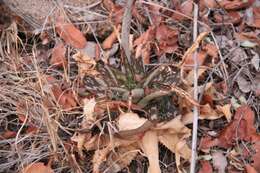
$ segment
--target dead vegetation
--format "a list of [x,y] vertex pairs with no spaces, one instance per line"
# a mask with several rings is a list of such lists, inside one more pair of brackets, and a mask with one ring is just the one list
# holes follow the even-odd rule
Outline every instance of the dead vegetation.
[[[259,0],[243,0],[202,1],[198,3],[198,20],[194,14],[194,2],[190,0],[154,1],[117,1],[107,0],[99,1],[63,0],[53,2],[39,1],[37,6],[34,1],[3,0],[0,8],[8,12],[0,14],[0,172],[11,172],[32,173],[75,172],[79,173],[90,172],[147,172],[151,173],[168,172],[219,172],[239,172],[254,173],[260,171],[259,152],[259,114],[260,75],[259,70],[260,37]],[[198,143],[196,150],[197,157],[192,156],[192,130],[194,110],[198,111],[199,124],[196,128]],[[197,21],[198,36],[194,38],[194,25]],[[189,169],[192,161],[196,164],[196,170]],[[130,7],[125,10],[124,6]]]

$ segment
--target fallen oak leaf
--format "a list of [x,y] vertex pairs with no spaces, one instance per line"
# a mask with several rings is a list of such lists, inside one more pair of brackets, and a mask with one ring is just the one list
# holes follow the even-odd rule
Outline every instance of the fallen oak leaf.
[[68,44],[74,47],[74,48],[78,48],[80,49],[85,47],[87,43],[86,39],[80,30],[75,27],[72,23],[66,21],[64,16],[61,12],[60,14],[61,15],[57,17],[56,23],[55,25],[56,31],[63,40]]

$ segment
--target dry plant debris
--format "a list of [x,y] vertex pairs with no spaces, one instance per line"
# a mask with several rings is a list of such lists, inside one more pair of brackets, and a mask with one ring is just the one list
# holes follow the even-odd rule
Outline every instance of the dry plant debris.
[[[54,3],[38,1],[40,5],[36,7],[33,1],[0,1],[0,9],[8,12],[0,14],[0,168],[0,172],[43,173],[64,172],[93,173],[114,172],[162,173],[173,172],[183,173],[189,172],[191,160],[191,147],[193,114],[193,107],[197,105],[199,112],[198,145],[196,172],[241,173],[255,173],[260,171],[260,122],[260,73],[259,69],[260,39],[260,0],[199,0],[198,37],[192,41],[194,4],[194,0],[151,1],[135,0],[128,3],[129,9],[125,9],[127,1],[119,0],[86,1],[82,0],[61,0]],[[194,81],[195,63],[194,57],[197,58],[198,69],[197,88]],[[193,95],[194,90],[198,91],[198,102]],[[29,11],[26,7],[35,7]]]

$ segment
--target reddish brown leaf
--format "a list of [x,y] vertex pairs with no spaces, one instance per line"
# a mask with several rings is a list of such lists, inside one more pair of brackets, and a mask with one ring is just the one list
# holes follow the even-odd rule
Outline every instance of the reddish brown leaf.
[[6,131],[1,134],[0,135],[0,140],[4,139],[8,139],[13,138],[16,136],[17,132],[8,130]]
[[156,28],[156,32],[155,36],[157,41],[159,44],[159,49],[158,53],[159,55],[163,53],[173,53],[178,47],[178,43],[177,45],[178,39],[178,35],[179,33],[177,29],[173,28],[171,28],[163,24]]
[[138,37],[134,42],[134,46],[136,46],[142,44],[146,44],[154,39],[155,33],[155,27],[149,27],[148,30]]
[[[55,99],[58,104],[64,109],[70,109],[76,107],[77,105],[76,99],[71,89],[62,90],[60,82],[55,79],[55,78],[51,76],[47,76],[46,79],[48,83],[49,86],[50,84],[50,88]],[[48,103],[47,105],[49,105]]]
[[105,8],[109,11],[111,11],[113,9],[115,4],[114,3],[112,0],[103,0],[102,2]]
[[245,166],[246,172],[247,173],[258,173],[255,168],[248,164]]
[[216,8],[217,6],[216,0],[203,0],[201,3],[207,7],[210,8]]
[[80,30],[75,27],[72,23],[68,22],[64,19],[64,15],[63,17],[62,15],[57,18],[55,26],[56,27],[56,31],[63,40],[68,44],[76,48],[83,48],[85,47],[87,42],[86,39]]
[[33,163],[27,166],[23,169],[22,169],[21,173],[54,173],[54,171],[49,167],[44,165],[44,163],[40,162],[35,162],[37,163]]
[[217,138],[212,140],[208,137],[205,137],[201,139],[201,143],[200,148],[203,149],[207,149],[214,146],[220,146],[218,147],[228,148],[233,146],[236,140],[240,139],[241,140],[249,141],[253,142],[259,139],[259,135],[256,133],[256,129],[254,126],[254,113],[250,108],[250,107],[245,105],[238,108],[234,117],[234,120],[230,123],[220,132],[218,137]]
[[188,16],[192,16],[193,10],[193,1],[191,0],[187,0],[182,3],[180,9],[181,7],[181,12],[186,15]]
[[124,8],[122,6],[118,5],[114,5],[112,10],[110,14],[111,21],[117,26],[117,25],[121,24],[124,13]]
[[223,23],[221,22],[228,23],[237,24],[241,22],[242,21],[242,17],[239,12],[235,11],[230,11],[232,12],[229,12],[226,14],[221,15],[220,13],[216,12],[214,14],[214,19],[215,19],[217,23]]
[[[193,55],[194,54],[189,54],[185,60],[184,63],[184,65],[189,66],[191,67],[185,67],[185,69],[192,69],[194,64]],[[199,51],[197,57],[199,67],[201,65],[203,65],[204,61],[205,61],[207,56],[205,55],[207,55],[205,51]]]
[[216,139],[211,138],[213,137],[207,136],[203,136],[205,137],[201,138],[200,142],[199,147],[200,150],[205,151],[209,149],[214,146],[218,145],[219,143],[220,142]]
[[66,67],[67,65],[67,61],[65,56],[66,50],[66,49],[63,43],[59,43],[56,45],[55,46],[52,51],[52,55],[50,60],[50,64],[57,67]]
[[146,20],[144,16],[141,14],[139,12],[135,6],[133,6],[132,13],[133,17],[135,17],[141,24],[145,24]]
[[260,7],[254,7],[252,8],[253,14],[248,21],[246,21],[249,26],[253,27],[260,28]]
[[254,153],[252,157],[253,162],[252,165],[257,171],[260,171],[260,135],[256,135],[258,136],[255,136],[254,140],[256,141],[253,145]]
[[150,5],[152,6],[148,6],[148,7],[151,12],[150,14],[152,22],[153,22],[154,26],[156,26],[160,25],[160,24],[163,19],[163,17],[160,11],[161,9],[161,7],[157,6],[156,6]]
[[103,41],[102,46],[103,49],[108,49],[112,48],[113,44],[115,43],[117,39],[117,35],[120,31],[121,27],[121,25],[117,25],[119,26],[115,29],[114,30],[107,38]]
[[212,173],[213,171],[213,169],[209,161],[206,160],[202,160],[200,161],[201,167],[198,173]]
[[58,85],[53,85],[52,88],[51,87],[54,96],[59,105],[64,109],[70,109],[74,107],[76,107],[77,103],[75,100],[75,98],[71,90],[63,91],[61,89]]
[[255,0],[245,0],[247,1],[241,0],[223,0],[219,2],[220,5],[227,10],[238,10],[244,8],[246,8],[250,6],[254,3]]

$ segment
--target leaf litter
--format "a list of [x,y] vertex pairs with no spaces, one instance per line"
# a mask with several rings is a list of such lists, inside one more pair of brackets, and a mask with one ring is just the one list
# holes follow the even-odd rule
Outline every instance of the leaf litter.
[[[194,4],[193,0],[179,0],[155,2],[134,1],[131,11],[132,15],[128,46],[132,60],[128,61],[126,53],[121,44],[125,41],[121,36],[125,19],[123,1],[106,0],[98,2],[79,2],[82,0],[72,0],[72,5],[61,4],[41,23],[44,28],[41,33],[32,32],[27,25],[21,23],[21,17],[30,24],[26,15],[33,16],[36,22],[38,17],[27,12],[20,16],[15,11],[0,15],[12,19],[13,23],[2,25],[2,18],[0,18],[1,43],[0,48],[1,63],[0,108],[1,117],[0,132],[1,144],[0,171],[9,172],[95,172],[146,172],[150,173],[169,172],[188,172],[190,167],[193,111],[192,106],[199,107],[199,139],[197,167],[198,172],[241,172],[254,173],[260,171],[259,154],[259,57],[259,3],[255,0],[244,0],[200,1],[199,29],[200,33],[195,42],[191,41]],[[199,101],[193,100],[194,82],[194,60],[193,55],[197,50]],[[100,16],[102,20],[86,21],[91,18],[85,16]],[[1,1],[1,7],[9,4]],[[75,7],[78,3],[86,6]],[[21,28],[29,30],[24,32]]]

